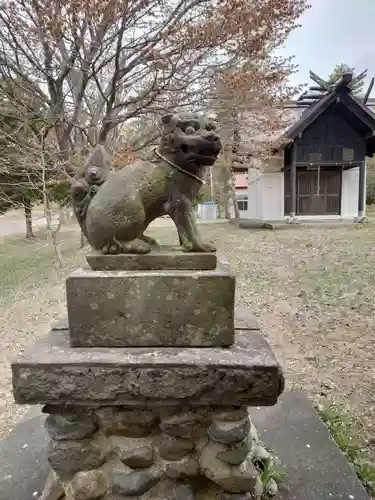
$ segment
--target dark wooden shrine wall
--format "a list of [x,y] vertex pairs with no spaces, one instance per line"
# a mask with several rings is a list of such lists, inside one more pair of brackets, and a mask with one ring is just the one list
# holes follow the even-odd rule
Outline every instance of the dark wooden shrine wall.
[[349,116],[346,120],[342,113],[337,108],[333,107],[326,111],[311,125],[303,132],[302,137],[297,138],[297,162],[319,163],[320,162],[340,162],[363,161],[365,156],[365,142],[356,130],[349,123]]

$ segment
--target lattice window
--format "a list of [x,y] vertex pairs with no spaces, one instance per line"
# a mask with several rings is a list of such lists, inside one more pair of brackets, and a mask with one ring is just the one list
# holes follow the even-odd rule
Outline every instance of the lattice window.
[[238,209],[241,211],[247,211],[248,209],[248,197],[246,196],[244,196],[240,195],[242,196],[237,196],[237,201]]
[[349,162],[354,160],[354,149],[350,148],[342,148],[342,160],[345,161],[349,161]]
[[323,154],[314,152],[315,153],[309,153],[308,156],[308,161],[312,163],[315,163],[321,161],[322,157],[322,155]]

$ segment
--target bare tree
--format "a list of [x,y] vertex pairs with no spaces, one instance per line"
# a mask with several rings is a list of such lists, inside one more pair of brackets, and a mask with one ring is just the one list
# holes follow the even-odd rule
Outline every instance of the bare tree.
[[[62,170],[56,163],[56,155],[52,158],[49,150],[45,143],[43,134],[41,134],[40,141],[38,145],[40,153],[38,160],[38,170],[40,174],[40,183],[39,183],[42,194],[44,215],[46,222],[46,228],[48,236],[48,240],[54,250],[56,259],[61,270],[63,267],[63,260],[59,245],[58,236],[61,226],[61,218],[59,217],[56,225],[53,224],[53,220],[51,206],[51,189],[57,181],[58,177]],[[52,176],[52,183],[48,181]]]
[[32,205],[43,205],[44,228],[47,232],[48,240],[54,250],[58,265],[62,268],[63,264],[59,246],[58,235],[61,225],[61,219],[53,216],[50,203],[56,199],[56,190],[63,182],[69,185],[70,178],[66,172],[65,165],[56,153],[57,141],[52,133],[47,134],[45,128],[40,120],[35,121],[29,107],[30,106],[15,105],[3,98],[0,109],[0,210],[4,212],[9,209],[23,207],[25,212],[26,226],[26,237],[34,238],[32,223]]
[[[14,135],[11,139],[9,136],[6,140],[12,140],[13,158],[16,162],[2,158],[0,165],[0,203],[7,199],[11,202],[10,208],[18,208],[21,204],[24,206],[27,232],[26,237],[34,237],[32,229],[32,206],[42,204],[43,208],[44,229],[47,231],[48,241],[53,247],[58,265],[62,269],[63,263],[59,245],[58,236],[61,226],[61,217],[53,217],[51,206],[54,190],[59,178],[64,171],[63,166],[58,162],[58,158],[55,153],[57,147],[50,143],[45,145],[43,134],[40,138],[33,136],[28,138],[28,141],[21,141]],[[14,190],[18,193],[16,197],[11,195]]]
[[220,2],[203,0],[129,0],[8,0],[0,6],[0,69],[2,78],[9,83],[8,90],[17,88],[32,101],[38,100],[47,127],[54,129],[61,157],[69,169],[69,159],[76,147],[80,148],[88,142],[94,143],[107,141],[119,125],[127,123],[136,117],[152,117],[169,109],[198,109],[205,106],[210,95],[214,76],[220,68],[232,66],[244,60],[259,59],[267,51],[278,45],[295,26],[295,21],[306,7],[306,0],[224,0]]
[[235,217],[240,217],[235,194],[233,167],[237,164],[251,165],[260,168],[264,168],[266,159],[270,156],[272,149],[276,147],[282,131],[290,122],[290,116],[283,107],[299,89],[288,84],[288,77],[295,69],[290,59],[278,58],[270,55],[251,62],[247,61],[238,67],[230,67],[217,74],[215,91],[212,100],[212,108],[217,119],[220,132],[224,144],[221,162],[221,172],[218,178],[223,192],[223,199],[226,215],[228,211],[228,204],[230,200],[234,209]]

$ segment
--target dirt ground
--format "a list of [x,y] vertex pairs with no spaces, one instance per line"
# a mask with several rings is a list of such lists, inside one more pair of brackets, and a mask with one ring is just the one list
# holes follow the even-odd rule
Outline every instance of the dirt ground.
[[[208,238],[216,242],[219,252],[228,259],[237,277],[237,304],[248,307],[259,320],[263,330],[285,370],[289,389],[303,389],[318,403],[338,403],[358,420],[360,436],[368,452],[375,455],[375,447],[371,437],[375,435],[375,345],[374,338],[375,308],[375,225],[349,226],[339,228],[297,227],[274,231],[264,230],[241,230],[228,223],[204,224],[201,229]],[[13,405],[11,391],[10,361],[22,348],[47,331],[52,322],[64,313],[65,305],[63,273],[55,271],[53,253],[43,239],[26,243],[22,236],[0,239],[0,304],[2,321],[0,339],[0,439],[5,437],[28,408]],[[66,273],[83,262],[86,249],[79,251],[79,234],[71,230],[62,232],[62,245]],[[163,243],[177,243],[175,230],[165,224],[150,230],[150,234]]]

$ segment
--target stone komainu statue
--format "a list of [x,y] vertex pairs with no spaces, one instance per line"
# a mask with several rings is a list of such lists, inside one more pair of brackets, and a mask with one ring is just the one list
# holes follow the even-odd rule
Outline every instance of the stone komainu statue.
[[82,169],[77,172],[72,187],[73,204],[75,213],[83,232],[93,248],[105,254],[134,253],[148,253],[156,242],[151,238],[144,236],[144,232],[152,221],[163,215],[169,215],[176,225],[183,250],[191,252],[212,252],[216,250],[213,245],[202,240],[198,233],[192,207],[203,181],[202,176],[205,168],[214,164],[221,149],[221,144],[212,122],[200,116],[191,114],[168,114],[162,118],[163,128],[159,147],[153,152],[150,159],[137,161],[118,171],[111,171],[109,158],[103,146],[97,146]]

